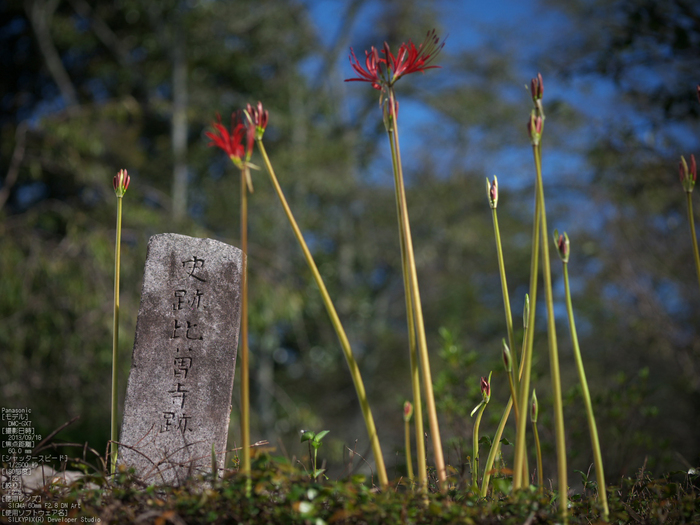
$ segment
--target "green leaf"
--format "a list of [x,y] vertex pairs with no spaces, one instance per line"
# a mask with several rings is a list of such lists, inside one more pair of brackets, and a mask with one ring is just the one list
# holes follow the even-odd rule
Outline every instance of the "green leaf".
[[315,432],[309,431],[303,431],[302,435],[301,436],[301,441],[302,443],[306,441],[313,441],[316,436]]
[[329,433],[329,430],[324,430],[315,435],[314,440],[314,441],[319,442]]

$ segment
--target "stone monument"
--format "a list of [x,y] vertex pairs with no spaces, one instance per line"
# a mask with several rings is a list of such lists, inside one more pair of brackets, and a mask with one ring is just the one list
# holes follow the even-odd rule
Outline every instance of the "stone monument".
[[235,247],[210,239],[200,239],[174,234],[154,235],[149,241],[130,373],[128,382],[117,464],[135,468],[138,476],[148,483],[178,484],[187,477],[212,471],[212,445],[215,451],[219,469],[223,469],[228,431],[240,319],[243,253]]

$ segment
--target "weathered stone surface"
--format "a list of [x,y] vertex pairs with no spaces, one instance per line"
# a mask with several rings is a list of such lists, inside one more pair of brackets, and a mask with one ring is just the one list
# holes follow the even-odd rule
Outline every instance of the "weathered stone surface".
[[239,329],[243,254],[238,248],[210,239],[200,239],[174,234],[162,234],[151,237],[149,243],[130,374],[128,382],[118,457],[119,463],[136,469],[139,476],[147,482],[176,484],[188,476],[211,471],[211,451],[214,444],[220,469],[225,457]]

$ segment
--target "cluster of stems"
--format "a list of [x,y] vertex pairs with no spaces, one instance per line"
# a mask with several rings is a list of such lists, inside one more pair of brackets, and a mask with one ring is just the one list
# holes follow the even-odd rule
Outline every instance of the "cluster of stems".
[[[534,315],[536,302],[538,265],[536,253],[541,249],[541,262],[547,312],[548,343],[554,412],[560,515],[565,520],[568,512],[568,478],[559,359],[556,333],[551,276],[549,245],[546,241],[548,235],[547,222],[541,163],[542,144],[541,140],[545,118],[542,101],[543,87],[542,77],[539,75],[531,84],[532,97],[534,105],[528,125],[528,129],[532,144],[536,173],[536,184],[535,215],[533,235],[530,296],[532,301],[529,324],[534,327]],[[526,418],[522,417],[517,421],[513,489],[518,490],[528,487],[528,473],[521,468],[526,454],[525,438]],[[524,416],[527,412],[534,330],[529,330],[527,343],[523,358],[526,362],[523,379],[518,397],[519,413]]]
[[422,371],[423,388],[434,452],[434,460],[441,489],[446,489],[446,473],[432,382],[426,336],[409,219],[400,150],[397,111],[398,106],[393,88],[389,86],[387,99],[385,103],[385,123],[390,143],[395,184],[395,189],[399,227],[399,235],[406,302],[412,386],[416,416],[416,442],[418,469],[418,481],[421,488],[427,487],[427,466],[421,405],[422,405],[418,360]]
[[[509,382],[510,397],[501,418],[484,470],[482,483],[479,488],[479,429],[481,418],[490,398],[490,374],[488,381],[482,378],[482,401],[471,414],[477,414],[473,428],[472,489],[486,497],[504,428],[512,409],[515,416],[516,432],[513,474],[513,491],[529,487],[529,472],[525,437],[528,418],[531,422],[536,445],[538,484],[543,485],[542,458],[537,426],[538,404],[534,390],[528,407],[533,357],[533,347],[539,272],[541,268],[547,313],[548,343],[554,414],[560,513],[563,520],[567,517],[567,468],[559,360],[554,312],[546,213],[541,161],[541,141],[545,119],[542,101],[543,87],[542,76],[538,75],[530,84],[534,106],[528,125],[536,170],[529,294],[525,298],[523,318],[524,332],[520,356],[516,348],[511,309],[497,214],[498,180],[487,181],[487,191],[492,211],[508,341],[503,340],[503,359]],[[402,75],[435,67],[429,64],[442,47],[433,31],[418,48],[411,43],[403,45],[395,58],[385,43],[382,59],[376,49],[366,53],[366,70],[352,53],[351,64],[360,77],[347,80],[371,82],[373,87],[381,91],[380,102],[391,151],[406,307],[413,405],[407,401],[404,410],[406,459],[409,479],[413,480],[409,422],[414,409],[416,416],[417,483],[420,490],[427,490],[427,458],[424,436],[422,408],[425,404],[434,450],[434,458],[440,489],[446,489],[447,481],[436,409],[401,159],[398,123],[398,106],[393,85]],[[241,171],[241,241],[243,251],[247,253],[247,190],[251,190],[249,162],[253,134],[272,183],[318,287],[347,362],[360,404],[376,464],[380,486],[387,487],[388,480],[374,422],[361,376],[347,337],[321,276],[279,184],[262,140],[268,114],[259,102],[257,111],[247,107],[249,145],[246,158],[242,162],[243,147],[230,144],[228,133],[222,132],[221,137],[210,136],[216,145],[227,151]],[[599,486],[599,496],[606,520],[608,513],[602,462],[593,412],[575,330],[568,279],[568,236],[566,242],[566,258],[562,257],[570,328],[579,376],[583,388]],[[244,261],[243,297],[241,338],[242,384],[243,471],[249,475],[249,434],[247,316],[247,273]],[[695,242],[691,203],[689,198],[689,214]],[[696,264],[700,281],[700,264],[695,243]],[[557,238],[557,247],[562,255],[562,245]]]

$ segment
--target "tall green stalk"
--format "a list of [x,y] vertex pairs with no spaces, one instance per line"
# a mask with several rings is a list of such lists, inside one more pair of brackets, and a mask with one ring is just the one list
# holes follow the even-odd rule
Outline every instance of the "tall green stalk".
[[242,470],[244,475],[248,478],[246,487],[249,495],[250,491],[250,474],[251,470],[250,447],[250,428],[249,361],[248,320],[248,279],[247,268],[248,246],[248,226],[247,200],[249,173],[249,169],[246,163],[241,170],[241,249],[244,254],[242,265],[242,293],[241,316],[241,353],[240,357],[241,367],[241,436]]
[[596,422],[594,416],[592,403],[578,341],[571,298],[568,272],[569,240],[565,232],[561,237],[555,229],[555,240],[563,265],[564,280],[568,319],[569,323],[572,343],[577,370],[582,389],[587,417],[598,486],[598,496],[603,509],[603,517],[607,522],[609,514],[603,465]]
[[697,276],[699,285],[700,285],[700,253],[698,247],[698,242],[696,234],[692,200],[692,192],[686,192],[687,204],[688,219],[690,227],[694,254],[694,258]]
[[[520,413],[525,414],[527,410],[527,394],[530,388],[534,335],[534,326],[536,309],[540,243],[540,237],[539,232],[541,215],[540,210],[541,205],[536,180],[535,189],[535,208],[533,224],[529,297],[530,304],[527,327],[523,344],[523,351],[522,355],[523,369],[518,400]],[[517,423],[514,462],[513,491],[523,488],[527,481],[527,475],[519,466],[523,464],[526,453],[525,439],[526,423],[526,418],[520,418]]]
[[[690,155],[690,166],[682,155],[679,165],[680,180],[686,194],[687,209],[693,247],[695,266],[699,284],[700,284],[700,254],[698,248],[698,243],[695,228],[692,200],[692,194],[697,178],[697,165],[694,155]],[[700,101],[700,94],[697,99]]]
[[568,482],[567,465],[561,384],[555,322],[549,253],[549,245],[546,240],[547,232],[546,211],[541,170],[541,146],[537,144],[533,146],[538,181],[537,185],[541,205],[542,265],[546,304],[547,308],[548,343],[550,362],[550,370],[554,402],[555,422],[555,432],[557,455],[559,495],[559,504],[561,517],[565,520],[568,512]]
[[414,307],[411,290],[410,270],[406,248],[405,234],[401,219],[401,201],[399,191],[400,183],[397,167],[400,161],[398,160],[393,136],[394,132],[393,126],[387,126],[392,157],[392,163],[394,174],[396,203],[403,277],[404,283],[407,322],[408,332],[411,379],[413,402],[415,413],[415,423],[416,445],[418,477],[419,487],[423,489],[427,488],[427,466],[422,409],[422,401],[416,339],[416,331],[414,319]]
[[362,412],[375,461],[380,485],[384,488],[388,486],[388,478],[374,421],[366,394],[365,389],[358,366],[351,349],[350,344],[325,285],[306,243],[282,191],[271,164],[263,143],[260,138],[256,138],[257,143],[272,183],[306,259],[308,265],[318,286],[328,313],[339,340],[351,374]]
[[[509,375],[509,384],[511,392],[511,398],[504,410],[498,427],[493,446],[488,456],[482,487],[482,494],[485,498],[490,478],[490,471],[500,446],[500,440],[511,410],[514,407],[516,429],[520,410],[518,400],[519,385],[522,367],[518,365],[518,359],[515,351],[512,319],[502,246],[497,214],[498,192],[498,186],[497,177],[495,176],[492,184],[487,178],[487,195],[491,206],[498,260],[507,330],[510,347],[514,351],[508,353],[510,363],[505,364]],[[523,455],[521,467],[514,467],[517,471],[521,468],[527,473],[527,456]]]
[[412,296],[419,353],[422,371],[423,385],[431,435],[434,449],[434,457],[439,483],[442,490],[446,489],[446,473],[436,409],[422,309],[409,220],[407,206],[401,159],[397,121],[395,96],[393,89],[389,88],[388,106],[392,121],[393,132],[390,136],[394,144],[394,150],[393,161],[396,179],[398,183],[396,187],[397,195],[400,205],[400,220],[403,231],[407,264],[410,280],[410,292]]
[[[512,357],[512,367],[511,376],[513,384],[517,392],[519,384],[519,380],[517,371],[519,370],[517,355],[515,349],[512,315],[509,296],[503,253],[497,214],[498,192],[498,183],[495,175],[493,183],[491,183],[487,180],[487,190],[492,211],[492,216],[494,228],[494,234],[496,243],[499,272],[501,284],[509,348],[513,350]],[[516,418],[518,414],[516,404]]]
[[130,182],[130,177],[125,170],[120,170],[113,180],[113,185],[117,201],[117,214],[115,244],[114,296],[112,370],[111,415],[110,454],[110,469],[112,474],[115,472],[118,452],[118,354],[119,332],[119,319],[120,301],[119,297],[120,285],[121,234],[122,226],[122,200]]

